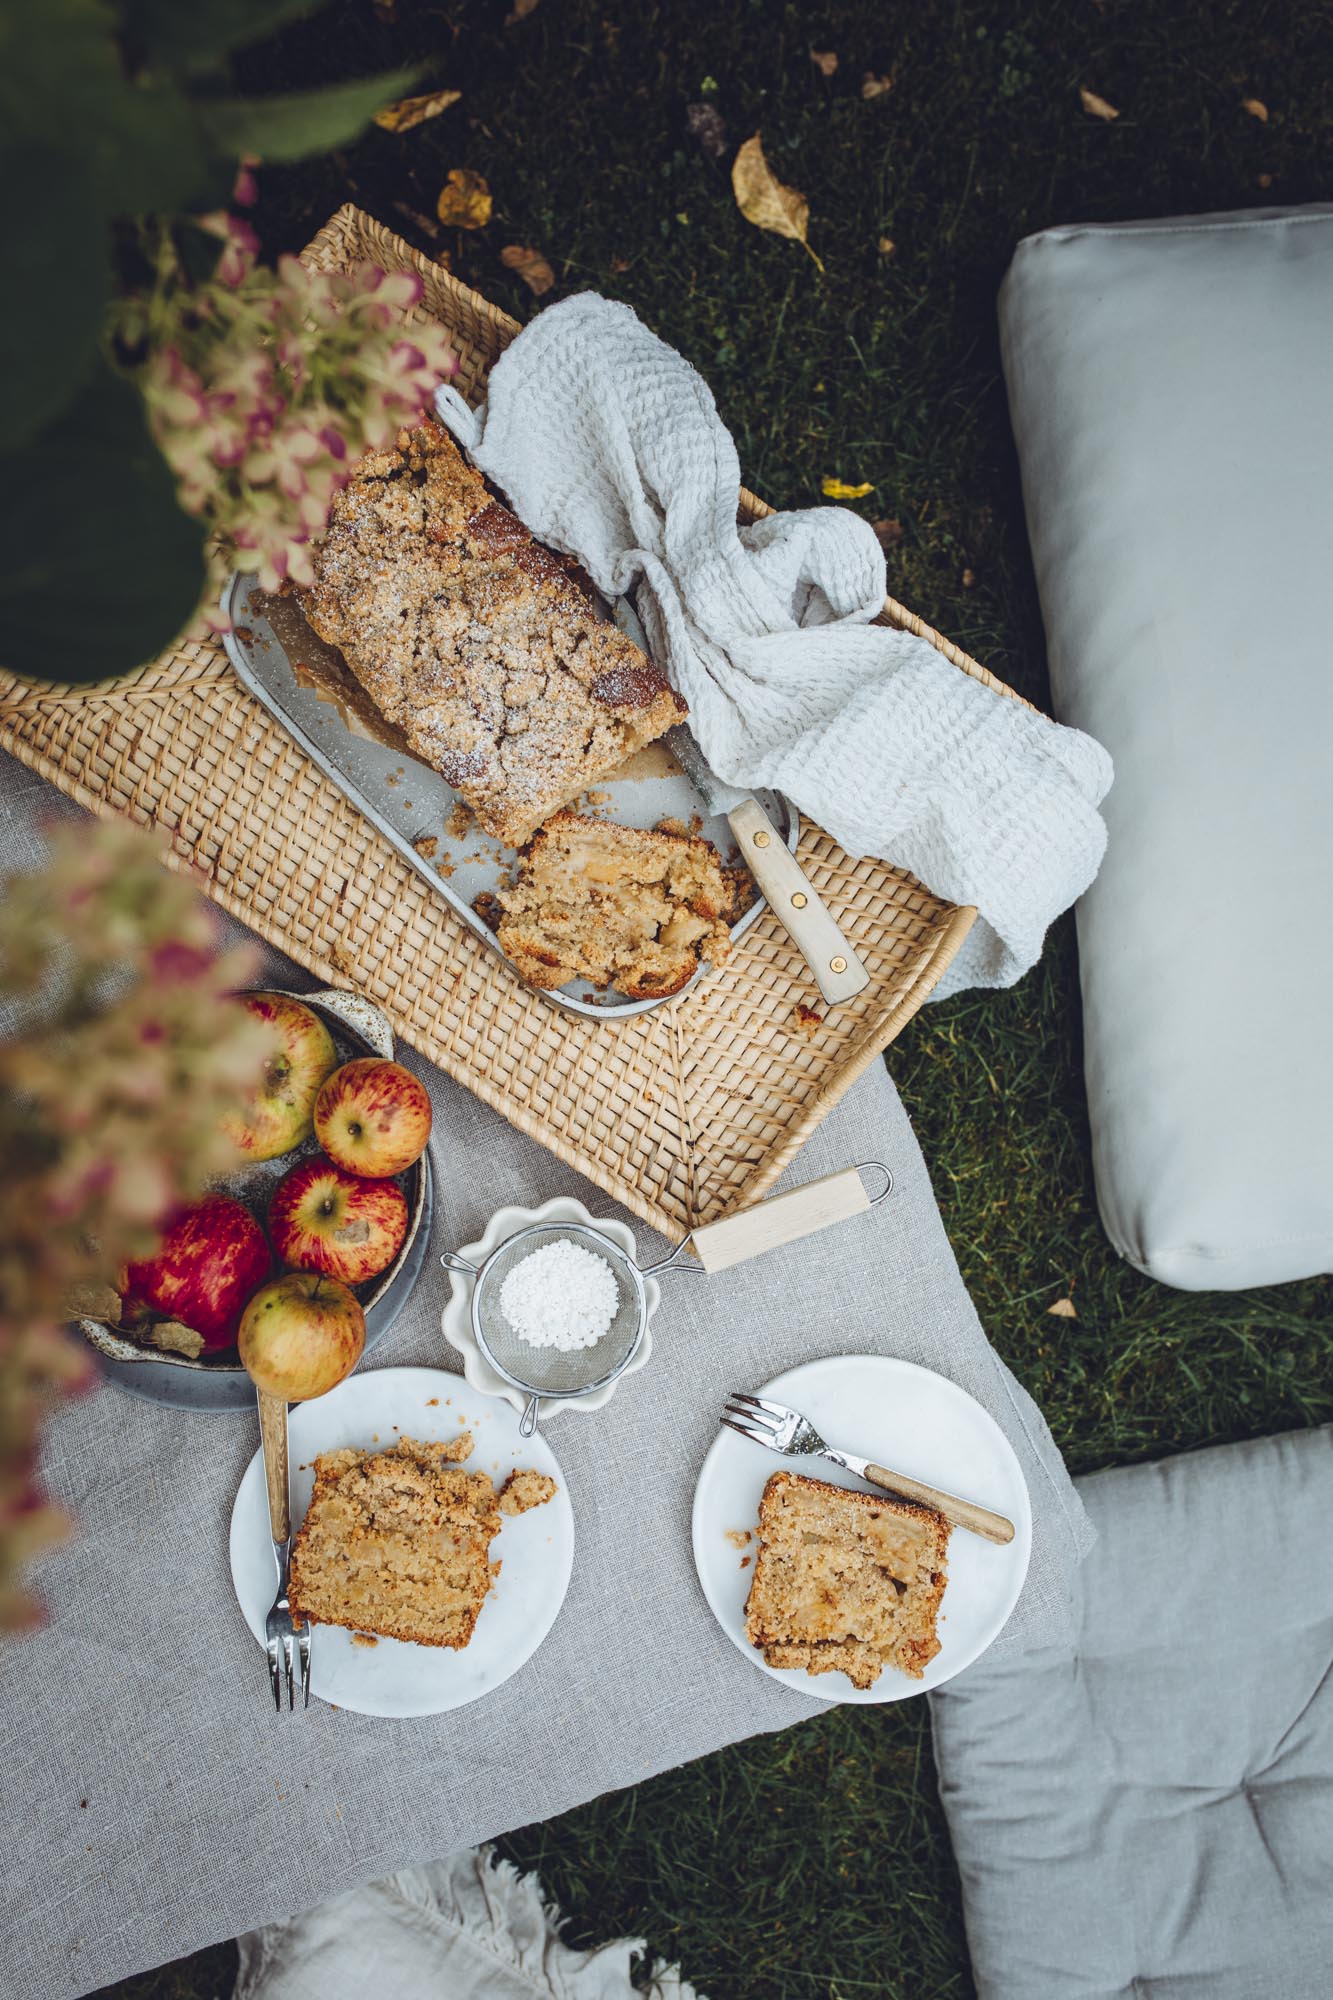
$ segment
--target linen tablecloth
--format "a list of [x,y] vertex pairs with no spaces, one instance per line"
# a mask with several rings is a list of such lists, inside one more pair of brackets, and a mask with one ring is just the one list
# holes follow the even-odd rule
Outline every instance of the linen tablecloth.
[[[60,2000],[313,1904],[352,1885],[543,1818],[739,1739],[817,1715],[825,1705],[754,1670],[715,1623],[696,1580],[689,1543],[692,1490],[725,1393],[817,1356],[860,1351],[902,1356],[949,1375],[993,1412],[1017,1450],[1032,1493],[1035,1538],[1028,1584],[1000,1644],[1010,1649],[1070,1631],[1070,1576],[1092,1535],[1043,1419],[989,1346],[958,1273],[910,1125],[884,1068],[877,1064],[806,1144],[785,1185],[878,1157],[894,1168],[896,1191],[878,1212],[702,1283],[682,1283],[663,1297],[651,1363],[595,1414],[564,1412],[549,1427],[576,1513],[576,1564],[566,1603],[546,1643],[506,1685],[475,1705],[433,1719],[376,1720],[314,1704],[307,1714],[273,1714],[264,1662],[233,1598],[226,1547],[231,1503],[258,1436],[249,1412],[203,1415],[157,1407],[106,1386],[62,1411],[48,1429],[44,1464],[48,1488],[78,1516],[78,1537],[37,1569],[50,1626],[4,1647],[0,1766],[0,1989],[8,2000]],[[447,1288],[437,1252],[477,1236],[495,1207],[573,1193],[596,1214],[617,1214],[614,1203],[435,1070],[403,1052],[432,1092],[437,1203],[432,1256],[410,1305],[362,1365],[458,1365],[438,1323]],[[0,873],[32,863],[38,820],[73,809],[7,758],[0,762]],[[287,986],[311,983],[271,952],[261,976]],[[664,1255],[667,1245],[638,1225],[640,1257]]]

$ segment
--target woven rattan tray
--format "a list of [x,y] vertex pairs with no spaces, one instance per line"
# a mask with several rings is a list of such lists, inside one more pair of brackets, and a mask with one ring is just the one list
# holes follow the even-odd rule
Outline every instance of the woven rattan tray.
[[[938,900],[907,875],[874,862],[852,861],[822,832],[804,828],[799,858],[872,970],[872,985],[853,1002],[812,1021],[797,1011],[818,1001],[801,958],[766,911],[725,966],[671,1005],[629,1020],[600,1022],[569,1015],[527,989],[417,876],[238,681],[218,644],[189,641],[154,664],[111,684],[39,688],[0,674],[0,744],[89,809],[157,825],[169,835],[173,865],[195,871],[206,894],[327,983],[356,986],[388,1012],[405,1039],[515,1124],[671,1238],[766,1191],[830,1108],[916,1011],[956,952],[975,914]],[[345,206],[314,239],[306,259],[326,270],[369,257],[387,268],[415,267],[426,281],[423,307],[447,325],[462,362],[456,386],[473,399],[518,325],[355,208]],[[883,621],[918,632],[963,670],[1001,689],[1003,684],[891,599]],[[743,492],[746,519],[769,511]]]

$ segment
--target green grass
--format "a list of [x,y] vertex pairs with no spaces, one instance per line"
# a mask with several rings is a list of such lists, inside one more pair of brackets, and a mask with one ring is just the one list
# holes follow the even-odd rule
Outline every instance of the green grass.
[[[780,506],[814,503],[825,474],[875,482],[862,511],[904,524],[889,564],[892,590],[1036,701],[1046,701],[1043,650],[998,365],[993,295],[1018,237],[1052,223],[1325,199],[1333,193],[1333,20],[1301,4],[1032,0],[1014,6],[894,0],[809,7],[744,0],[673,0],[669,7],[543,0],[526,22],[503,28],[504,3],[442,7],[402,0],[386,24],[365,0],[348,0],[247,63],[249,88],[340,77],[420,56],[465,94],[459,106],[403,139],[375,132],[344,157],[261,176],[260,230],[270,248],[298,247],[348,197],[433,251],[448,249],[458,275],[523,318],[533,302],[497,256],[506,243],[535,244],[557,268],[558,295],[587,285],[625,299],[704,371],[738,440],[749,483]],[[1015,990],[927,1007],[888,1055],[918,1132],[962,1271],[996,1347],[1039,1401],[1076,1471],[1333,1418],[1333,1287],[1325,1280],[1244,1294],[1184,1295],[1141,1278],[1112,1253],[1095,1214],[1083,1088],[1074,930],[1067,919],[1053,933],[1042,965]],[[509,1836],[505,1851],[539,1870],[585,1943],[632,1929],[718,2000],[947,2000],[970,1991],[953,1864],[934,1788],[925,1704],[836,1712]],[[760,128],[774,170],[807,194],[824,277],[798,246],[754,231],[734,211],[726,169],[705,162],[685,134],[684,107],[707,95],[738,142]],[[461,164],[488,177],[497,208],[486,232],[429,238],[394,203],[429,214],[447,169]],[[124,2000],[198,2000],[230,1990],[226,1950],[112,1988]],[[1120,107],[1114,124],[1080,110],[1080,84]],[[889,96],[861,101],[864,71],[897,75]],[[827,82],[807,57],[810,46],[838,52],[839,72]],[[1051,1318],[1047,1306],[1071,1295],[1078,1319]],[[1243,96],[1267,103],[1267,124],[1241,110]]]

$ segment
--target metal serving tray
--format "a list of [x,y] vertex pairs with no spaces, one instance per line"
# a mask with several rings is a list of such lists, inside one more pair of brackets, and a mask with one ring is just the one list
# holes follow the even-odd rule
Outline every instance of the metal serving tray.
[[[259,590],[253,574],[232,577],[222,601],[231,628],[222,643],[238,675],[337,786],[382,833],[434,894],[438,895],[502,958],[496,937],[472,906],[477,895],[493,893],[510,879],[515,854],[472,824],[461,836],[447,826],[461,799],[441,776],[412,756],[355,732],[324,688],[307,684],[309,661],[337,662],[339,657],[312,633],[293,600],[271,598]],[[725,816],[712,816],[669,752],[653,743],[599,783],[590,800],[575,801],[577,808],[628,825],[649,829],[668,817],[701,831],[728,861],[736,857],[736,844]],[[662,1006],[665,999],[630,1000],[610,989],[604,995],[580,979],[547,994],[552,1002],[594,1018],[622,1018]],[[783,796],[763,790],[756,794],[793,852],[799,836],[799,815]],[[642,646],[644,636],[632,609],[624,599],[616,608],[617,622]],[[765,903],[756,890],[755,899],[731,928],[738,939],[759,915]],[[434,840],[434,851],[424,855],[414,843]]]

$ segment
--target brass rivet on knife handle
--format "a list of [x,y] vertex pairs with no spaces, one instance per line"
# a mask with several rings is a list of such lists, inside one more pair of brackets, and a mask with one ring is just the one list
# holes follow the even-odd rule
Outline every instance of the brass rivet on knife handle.
[[870,975],[790,850],[775,836],[771,823],[756,799],[747,797],[734,806],[727,816],[753,876],[773,912],[807,962],[825,1004],[831,1006],[852,998],[870,984]]

